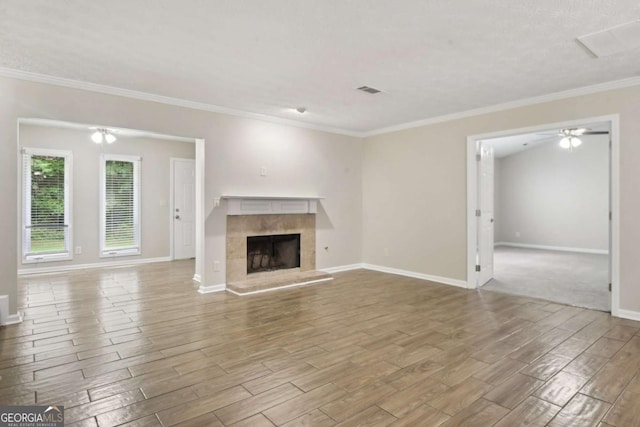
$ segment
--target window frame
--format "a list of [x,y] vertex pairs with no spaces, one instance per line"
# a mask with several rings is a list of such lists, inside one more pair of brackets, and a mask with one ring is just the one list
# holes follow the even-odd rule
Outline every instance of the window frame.
[[[21,170],[22,175],[21,184],[22,212],[21,237],[21,244],[20,244],[22,263],[27,264],[43,262],[62,261],[73,260],[73,184],[72,180],[73,174],[73,156],[72,151],[68,150],[49,149],[28,147],[24,147],[21,151]],[[30,233],[28,238],[27,234],[31,225],[31,203],[32,199],[31,184],[31,172],[32,162],[30,161],[33,156],[40,156],[59,157],[64,158],[64,222],[67,227],[65,243],[65,250],[61,251],[45,253],[32,253],[27,251],[28,246],[26,241],[30,241]],[[29,161],[25,160],[28,156]]]
[[[99,213],[100,217],[99,256],[101,258],[138,255],[142,254],[141,235],[141,162],[141,156],[108,154],[102,154],[100,157],[100,166],[99,170],[100,178],[100,200]],[[106,161],[121,161],[133,163],[134,195],[134,206],[133,210],[134,214],[134,228],[136,232],[134,246],[112,249],[105,248],[106,238]]]

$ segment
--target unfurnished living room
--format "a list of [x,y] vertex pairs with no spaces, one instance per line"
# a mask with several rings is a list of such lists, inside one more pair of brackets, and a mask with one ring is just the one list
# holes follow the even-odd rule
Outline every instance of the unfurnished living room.
[[0,0],[0,190],[3,197],[0,256],[0,425],[131,426],[640,426],[640,198],[638,194],[640,159],[640,4],[636,1],[321,1],[94,1]]

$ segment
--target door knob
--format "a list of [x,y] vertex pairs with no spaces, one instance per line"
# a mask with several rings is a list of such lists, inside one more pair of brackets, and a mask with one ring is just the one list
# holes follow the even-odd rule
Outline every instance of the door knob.
[[180,217],[179,215],[175,215],[175,219],[178,219],[179,221]]

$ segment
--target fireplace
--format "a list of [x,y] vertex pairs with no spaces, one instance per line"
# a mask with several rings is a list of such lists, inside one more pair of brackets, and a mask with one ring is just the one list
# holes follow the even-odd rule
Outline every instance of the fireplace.
[[[226,244],[226,278],[227,284],[257,279],[263,276],[281,276],[314,271],[316,258],[316,243],[315,239],[316,225],[316,214],[259,214],[255,215],[227,215]],[[268,249],[269,243],[261,239],[270,236],[275,236],[278,245],[282,239],[291,240],[279,237],[292,235],[299,236],[295,245],[295,250],[281,248],[276,257],[280,259],[285,252],[293,252],[296,263],[279,261],[275,264],[282,264],[281,270],[275,270],[272,254],[267,252],[269,257],[262,256]],[[250,256],[256,249],[250,249],[250,239],[258,236],[261,247],[257,251],[257,257]],[[256,272],[250,271],[255,263]]]
[[282,234],[280,235],[254,236],[247,236],[247,275],[266,271],[282,270],[300,267],[300,234]]

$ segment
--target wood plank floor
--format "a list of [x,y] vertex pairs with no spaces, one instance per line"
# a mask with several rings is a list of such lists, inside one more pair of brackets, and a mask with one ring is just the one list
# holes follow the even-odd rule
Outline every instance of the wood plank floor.
[[65,406],[66,426],[222,426],[325,426],[388,425],[401,426],[470,425],[629,426],[640,425],[640,323],[613,318],[605,313],[486,291],[472,291],[381,273],[361,270],[336,274],[334,282],[245,297],[223,293],[199,295],[191,282],[194,262],[190,261],[23,277],[19,287],[25,322],[0,329],[0,403],[5,405],[56,404]]

